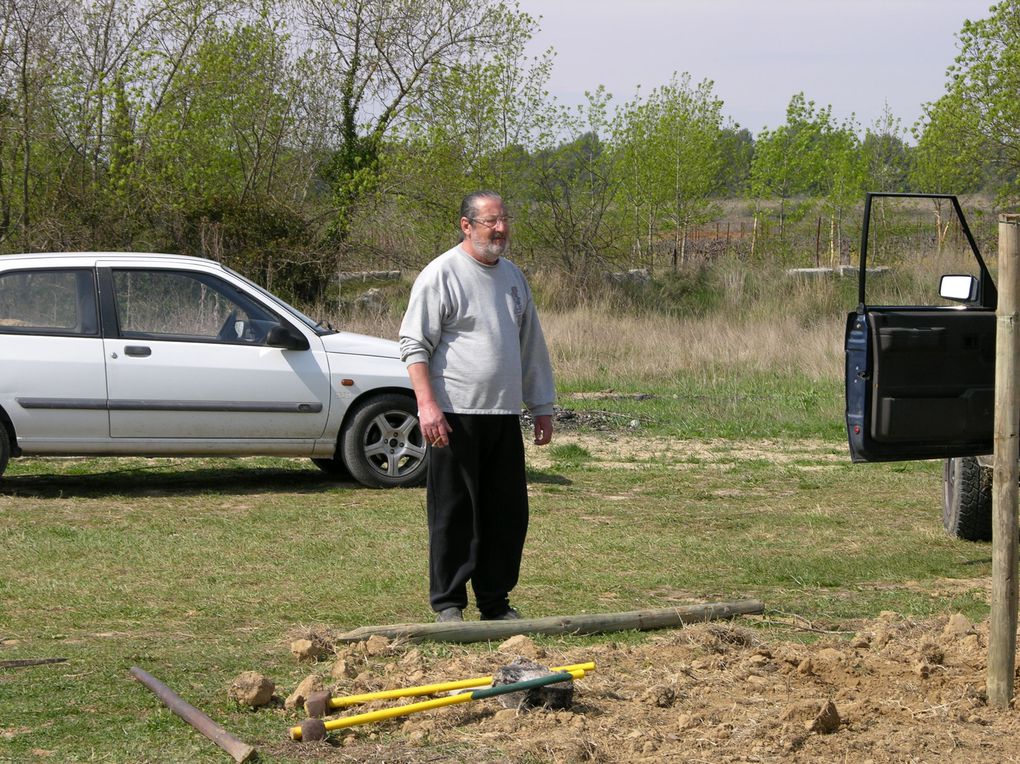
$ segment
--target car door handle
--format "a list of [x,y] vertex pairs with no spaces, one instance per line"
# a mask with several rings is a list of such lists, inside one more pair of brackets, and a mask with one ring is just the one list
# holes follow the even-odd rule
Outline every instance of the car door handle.
[[146,357],[151,355],[151,348],[146,346],[126,346],[124,351],[126,355],[134,357]]

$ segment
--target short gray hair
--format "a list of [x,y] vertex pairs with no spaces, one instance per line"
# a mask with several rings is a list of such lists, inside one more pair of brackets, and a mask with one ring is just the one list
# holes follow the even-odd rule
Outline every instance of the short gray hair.
[[[481,190],[470,193],[463,198],[460,207],[460,218],[465,218],[472,220],[477,216],[479,209],[479,202],[483,199],[494,199],[502,202],[502,197],[497,192],[486,190]],[[462,231],[460,231],[461,240],[465,239]]]

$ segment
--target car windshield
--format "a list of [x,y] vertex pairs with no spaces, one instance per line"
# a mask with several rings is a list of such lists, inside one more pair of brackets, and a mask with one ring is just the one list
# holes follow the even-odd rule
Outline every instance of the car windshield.
[[311,329],[321,336],[339,332],[326,321],[317,321],[309,317],[294,307],[251,280],[230,268],[224,268],[229,272],[257,291],[266,298],[298,318]]

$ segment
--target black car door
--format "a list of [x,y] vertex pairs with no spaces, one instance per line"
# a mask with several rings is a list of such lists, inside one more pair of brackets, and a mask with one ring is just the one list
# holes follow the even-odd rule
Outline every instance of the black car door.
[[[847,316],[845,339],[846,424],[852,461],[887,461],[985,454],[992,452],[996,288],[955,196],[872,193],[866,196],[860,258],[858,308]],[[949,283],[968,287],[949,298]]]

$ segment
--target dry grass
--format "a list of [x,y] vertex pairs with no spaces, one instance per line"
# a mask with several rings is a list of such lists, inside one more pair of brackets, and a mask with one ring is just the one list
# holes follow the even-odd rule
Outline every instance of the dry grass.
[[[793,314],[765,320],[730,313],[694,318],[675,318],[659,315],[619,315],[600,305],[587,305],[567,311],[542,313],[542,322],[558,377],[581,385],[608,378],[635,382],[666,381],[690,374],[707,380],[734,370],[750,373],[795,373],[811,380],[832,379],[840,373],[843,317],[822,317],[807,326]],[[399,316],[378,315],[352,318],[344,323],[345,330],[394,338],[398,335]]]
[[[707,265],[694,263],[678,274],[658,273],[653,284],[620,287],[595,276],[584,280],[555,270],[529,272],[560,387],[564,390],[740,386],[742,379],[755,386],[764,378],[798,380],[809,383],[838,381],[842,375],[842,347],[846,314],[858,304],[856,278],[792,278],[782,266],[724,256]],[[868,301],[874,304],[928,305],[944,303],[938,297],[939,277],[945,273],[977,273],[976,265],[961,236],[949,236],[941,252],[923,238],[917,240],[929,247],[903,258],[903,244],[891,235],[877,244],[870,264],[892,268],[868,278]],[[387,302],[368,310],[356,311],[336,324],[352,331],[397,338],[402,291],[411,288],[408,282],[388,289]]]
[[[541,318],[559,382],[567,387],[656,383],[671,385],[681,378],[709,384],[721,377],[771,375],[791,376],[813,381],[840,377],[844,316],[853,301],[846,294],[846,285],[833,281],[802,282],[789,279],[782,272],[764,274],[740,262],[717,262],[706,290],[711,291],[715,307],[696,315],[670,315],[662,310],[634,304],[608,288],[585,289],[570,307],[540,305]],[[396,339],[401,317],[397,311],[382,309],[353,313],[335,324],[351,331]],[[530,276],[540,302],[564,303],[563,294],[573,288],[563,275],[544,273]]]
[[805,327],[793,315],[781,316],[767,321],[735,315],[717,315],[699,318],[672,318],[661,316],[618,316],[588,305],[571,311],[543,315],[543,323],[558,377],[581,384],[610,378],[633,383],[668,380],[690,375],[708,381],[731,372],[796,374],[812,380],[831,379],[838,375],[841,358],[842,318],[824,317]]

